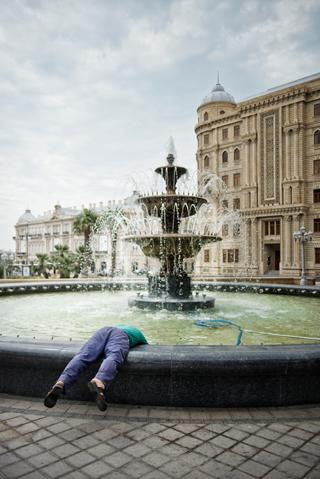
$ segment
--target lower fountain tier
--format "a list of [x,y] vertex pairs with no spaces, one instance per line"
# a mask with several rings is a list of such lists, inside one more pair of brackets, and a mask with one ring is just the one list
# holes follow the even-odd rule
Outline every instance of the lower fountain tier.
[[149,235],[127,236],[123,239],[127,241],[135,243],[140,246],[141,250],[146,256],[159,258],[164,255],[179,256],[182,258],[191,258],[197,255],[203,246],[209,243],[220,241],[220,237],[213,235],[172,234],[168,233],[167,234],[157,235]]
[[139,297],[129,299],[129,306],[134,306],[140,309],[157,310],[165,309],[171,311],[193,311],[199,309],[204,309],[213,308],[215,303],[215,298],[211,297],[207,297],[203,298],[199,297],[192,297],[184,299],[178,298],[174,298],[169,296],[163,297],[153,297],[140,295]]

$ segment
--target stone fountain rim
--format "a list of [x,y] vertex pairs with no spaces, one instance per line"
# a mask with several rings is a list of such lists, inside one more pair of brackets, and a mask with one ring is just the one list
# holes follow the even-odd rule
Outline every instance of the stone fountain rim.
[[[296,345],[234,346],[161,346],[153,345],[139,346],[130,351],[127,362],[120,372],[110,391],[109,400],[116,403],[125,403],[141,405],[204,407],[257,407],[320,403],[320,349],[318,344],[294,344]],[[25,396],[43,397],[59,375],[61,370],[79,349],[81,342],[75,341],[52,342],[9,337],[0,337],[0,392]],[[103,286],[118,290],[129,286],[133,289],[142,289],[147,285],[143,282],[106,281],[68,280],[9,284],[0,284],[0,296],[32,293],[99,289]],[[281,285],[236,283],[194,283],[195,288],[205,287],[222,291],[258,291],[268,294],[289,294],[320,297],[320,288]],[[88,380],[97,369],[97,363],[82,377],[68,397],[77,400],[90,400],[86,385]]]

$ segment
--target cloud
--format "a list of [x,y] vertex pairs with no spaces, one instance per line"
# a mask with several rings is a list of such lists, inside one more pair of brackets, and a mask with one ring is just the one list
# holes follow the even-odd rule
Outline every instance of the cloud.
[[193,132],[197,105],[213,86],[217,68],[221,71],[222,82],[237,99],[318,70],[319,18],[316,0],[268,0],[155,0],[148,2],[141,0],[114,2],[110,0],[58,0],[52,1],[18,0],[14,2],[2,2],[0,13],[0,143],[0,247],[11,245],[12,226],[27,206],[37,215],[48,209],[59,199],[65,207],[123,197],[130,192],[126,176],[154,168],[164,160],[167,139],[171,134],[175,138],[179,161],[189,167],[195,167],[196,140]]

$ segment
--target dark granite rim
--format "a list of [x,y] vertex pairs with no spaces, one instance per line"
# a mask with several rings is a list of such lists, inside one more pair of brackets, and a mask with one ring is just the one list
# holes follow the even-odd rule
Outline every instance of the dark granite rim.
[[[320,403],[320,346],[316,344],[249,346],[140,346],[130,351],[127,362],[121,370],[108,396],[111,402],[135,404],[169,406],[226,407],[262,407]],[[54,382],[63,368],[80,347],[82,342],[44,342],[37,340],[24,340],[0,337],[0,393],[42,397]],[[142,282],[128,283],[84,280],[84,281],[43,282],[39,283],[0,285],[0,297],[17,294],[60,292],[109,289],[115,290],[128,289],[142,290],[147,286]],[[234,283],[194,283],[194,291],[205,289],[211,291],[255,292],[266,294],[284,294],[320,297],[320,289],[308,287]],[[97,368],[97,364],[89,369],[81,378],[79,382],[68,394],[69,399],[91,400],[85,385]]]
[[[116,291],[123,290],[134,290],[139,291],[148,289],[146,281],[96,280],[49,280],[49,281],[10,283],[0,283],[0,296],[19,294],[83,291],[112,290]],[[320,297],[320,288],[312,286],[284,285],[264,283],[228,282],[192,282],[192,288],[194,292],[206,290],[211,291],[246,293],[272,294],[297,296]]]

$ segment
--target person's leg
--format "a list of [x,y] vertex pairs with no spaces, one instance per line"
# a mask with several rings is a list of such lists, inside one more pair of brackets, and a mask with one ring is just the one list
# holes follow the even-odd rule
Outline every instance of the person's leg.
[[107,391],[117,374],[118,368],[122,365],[126,358],[129,350],[129,342],[128,335],[122,330],[114,328],[105,346],[105,352],[104,350],[105,357],[98,371],[93,380],[97,379],[101,381],[104,385]]
[[55,384],[51,390],[47,394],[44,401],[45,406],[50,408],[54,406],[61,395],[62,394],[67,391],[71,384],[76,380],[78,376],[85,367],[97,360],[99,356],[102,356],[108,336],[113,328],[106,327],[99,330],[83,345],[81,349],[67,365]]
[[67,365],[59,377],[57,383],[61,383],[62,382],[66,391],[84,369],[95,361],[104,354],[105,345],[112,328],[108,327],[100,329],[84,344],[80,350]]

